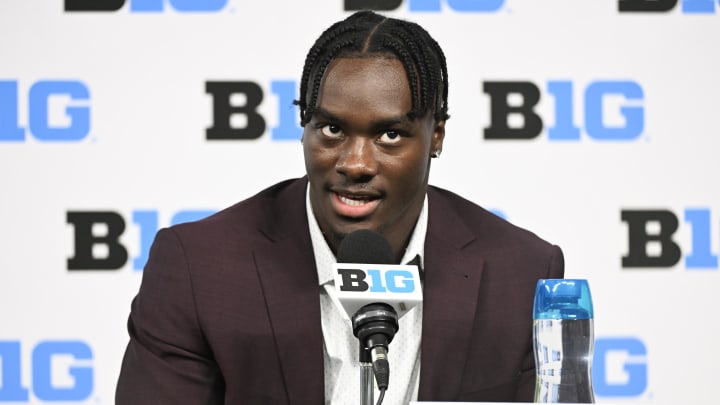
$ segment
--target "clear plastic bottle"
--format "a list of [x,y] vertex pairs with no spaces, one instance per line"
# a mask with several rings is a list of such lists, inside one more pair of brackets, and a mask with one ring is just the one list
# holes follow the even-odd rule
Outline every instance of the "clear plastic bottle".
[[594,403],[594,394],[592,384],[592,361],[594,348],[593,309],[589,286],[586,280],[556,279],[538,280],[534,305],[534,325],[533,334],[537,377],[534,402],[539,403]]

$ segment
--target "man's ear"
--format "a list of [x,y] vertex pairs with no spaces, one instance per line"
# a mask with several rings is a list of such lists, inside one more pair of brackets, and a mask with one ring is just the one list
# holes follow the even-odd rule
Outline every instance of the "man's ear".
[[431,147],[430,151],[432,156],[439,157],[443,147],[443,143],[445,135],[445,121],[443,120],[436,123],[433,132],[431,142]]

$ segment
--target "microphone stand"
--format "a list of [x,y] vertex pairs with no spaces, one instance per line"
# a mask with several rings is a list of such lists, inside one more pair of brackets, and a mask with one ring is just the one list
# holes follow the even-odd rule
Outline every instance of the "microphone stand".
[[361,405],[372,405],[374,400],[374,381],[376,380],[381,393],[379,402],[381,402],[389,383],[389,366],[387,358],[388,346],[398,329],[398,318],[395,310],[391,305],[380,303],[367,304],[356,312],[352,318],[353,332],[359,341],[360,385],[360,390]]
[[373,405],[374,401],[374,376],[370,352],[368,348],[361,341],[359,348],[360,381],[360,405]]

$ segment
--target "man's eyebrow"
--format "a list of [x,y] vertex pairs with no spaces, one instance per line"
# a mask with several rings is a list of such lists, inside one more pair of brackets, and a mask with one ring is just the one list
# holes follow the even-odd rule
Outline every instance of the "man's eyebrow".
[[335,122],[342,124],[344,123],[344,121],[334,114],[321,107],[317,107],[315,110],[314,115],[322,117],[325,120],[327,120]]
[[[381,130],[390,127],[394,125],[410,123],[412,121],[408,115],[405,114],[400,116],[389,117],[369,122],[370,127],[374,129]],[[321,107],[317,107],[314,114],[321,117],[325,120],[335,122],[342,126],[346,123],[346,121],[327,110]]]

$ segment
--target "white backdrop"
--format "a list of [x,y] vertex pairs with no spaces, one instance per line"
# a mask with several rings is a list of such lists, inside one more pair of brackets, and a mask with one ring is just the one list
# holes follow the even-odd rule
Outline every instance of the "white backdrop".
[[[116,380],[127,339],[125,323],[143,271],[133,262],[149,244],[157,227],[168,226],[177,212],[215,211],[251,195],[277,180],[304,174],[300,141],[274,139],[271,132],[289,108],[293,125],[298,121],[295,109],[271,89],[274,82],[298,81],[307,49],[327,25],[350,14],[342,0],[273,1],[225,0],[96,0],[111,11],[70,11],[79,2],[6,0],[0,6],[0,380],[0,402],[112,404]],[[594,381],[598,402],[697,403],[711,401],[720,369],[720,330],[713,325],[720,311],[718,256],[720,249],[720,189],[717,185],[720,126],[717,109],[720,92],[720,4],[714,0],[627,1],[645,8],[653,6],[666,11],[620,12],[619,0],[385,0],[389,15],[414,20],[424,25],[446,50],[450,81],[450,118],[442,158],[434,160],[431,183],[453,190],[560,245],[565,252],[567,277],[589,279],[594,299],[597,346]],[[255,82],[265,95],[257,108],[268,127],[257,139],[207,140],[206,129],[213,126],[214,106],[207,82]],[[484,129],[503,124],[491,120],[491,101],[521,105],[527,100],[516,94],[497,100],[482,88],[490,82],[529,82],[541,92],[533,111],[543,120],[543,131],[530,139],[485,139]],[[81,226],[67,219],[70,213],[111,212],[102,218],[122,218],[126,228],[116,240],[130,256],[118,269],[74,270],[67,260],[85,253],[98,260],[118,254],[106,243],[96,243],[90,252],[74,242]],[[643,247],[632,255],[646,258],[647,267],[623,268],[622,257],[630,254],[630,223],[621,219],[622,212],[666,211],[666,218],[632,225]],[[576,140],[556,140],[550,129],[569,123],[580,131]],[[98,224],[91,228],[96,242],[114,226]],[[519,113],[509,117],[510,126],[522,130],[527,120]],[[247,118],[239,114],[230,121],[234,128],[244,128]],[[422,5],[440,5],[439,11],[418,11]],[[678,218],[678,231],[672,229],[667,217]],[[235,95],[231,102],[242,106],[246,97]]]

